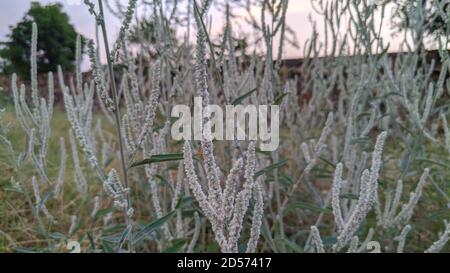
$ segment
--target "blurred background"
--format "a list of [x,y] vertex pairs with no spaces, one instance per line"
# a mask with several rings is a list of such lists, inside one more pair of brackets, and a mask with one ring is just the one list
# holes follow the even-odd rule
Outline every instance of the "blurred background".
[[[24,18],[25,14],[29,11],[33,2],[37,3],[43,6],[54,4],[56,3],[61,5],[61,11],[67,14],[70,22],[74,27],[77,32],[88,38],[95,39],[95,23],[93,18],[89,13],[88,9],[82,2],[82,0],[66,0],[60,1],[42,0],[38,1],[24,0],[17,0],[15,1],[0,1],[0,41],[3,42],[7,41],[13,27]],[[285,48],[284,57],[290,59],[302,57],[302,46],[311,36],[313,32],[312,26],[314,22],[320,35],[323,30],[323,21],[322,16],[315,11],[313,6],[315,1],[305,0],[290,0],[287,15],[287,22],[295,35],[298,48],[290,44]],[[228,1],[231,3],[242,2],[241,4],[233,5],[232,13],[242,20],[235,20],[235,31],[244,35],[251,32],[251,25],[244,23],[243,19],[248,18],[248,13],[251,12],[257,21],[261,12],[257,6],[253,6],[245,1]],[[210,29],[213,37],[218,35],[222,32],[225,20],[223,12],[219,6],[227,1],[216,1],[218,3],[211,12]],[[113,12],[117,7],[117,2],[121,3],[125,5],[127,1],[123,0],[114,1],[106,1],[111,9],[106,10],[109,31],[112,38],[118,33],[120,25],[120,19],[114,16]],[[399,44],[391,21],[384,21],[382,28],[382,34],[385,40],[390,42],[390,51],[397,51]],[[186,13],[189,0],[183,0],[177,8],[180,13]],[[148,16],[152,13],[141,6],[138,12],[140,17]],[[177,36],[182,37],[187,34],[180,32],[184,30],[179,28]],[[386,12],[393,13],[394,3],[391,9]],[[195,34],[192,30],[190,37],[192,40]],[[83,64],[84,69],[88,68],[89,64]],[[110,39],[111,44],[115,39]]]

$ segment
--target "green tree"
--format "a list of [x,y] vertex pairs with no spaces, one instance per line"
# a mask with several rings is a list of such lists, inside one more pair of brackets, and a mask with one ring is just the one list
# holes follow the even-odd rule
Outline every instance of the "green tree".
[[442,36],[450,34],[450,20],[449,22],[450,3],[446,0],[397,0],[395,1],[391,0],[395,7],[393,15],[393,20],[395,28],[399,31],[402,31],[406,29],[414,29],[419,20],[423,20],[424,24],[423,34],[428,35]]
[[29,10],[18,24],[10,27],[11,32],[8,36],[9,41],[3,42],[0,51],[0,56],[3,60],[3,73],[16,73],[25,78],[29,78],[30,64],[29,58],[31,51],[32,22],[36,22],[39,32],[37,47],[37,56],[38,72],[56,71],[58,65],[61,65],[64,70],[72,70],[76,54],[75,49],[77,33],[74,27],[70,22],[69,17],[62,9],[62,5],[58,3],[43,6],[33,1]]
[[[158,38],[157,27],[153,19],[142,18],[139,23],[131,27],[129,35],[129,40],[131,44],[136,45],[140,45],[145,46],[145,50],[153,56],[157,54],[158,48],[157,50],[159,38]],[[166,31],[165,36],[166,39],[168,39],[164,42],[169,43],[178,44],[175,30],[167,26],[163,26]]]

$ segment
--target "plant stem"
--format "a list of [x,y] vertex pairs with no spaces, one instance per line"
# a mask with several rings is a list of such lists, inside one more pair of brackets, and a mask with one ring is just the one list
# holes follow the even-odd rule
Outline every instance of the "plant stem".
[[[115,109],[114,113],[114,117],[116,125],[116,130],[119,141],[119,147],[120,151],[121,163],[124,179],[125,188],[129,187],[128,183],[128,179],[126,162],[124,150],[124,146],[120,121],[120,108],[119,101],[115,79],[113,66],[113,62],[109,46],[108,38],[107,34],[103,7],[102,0],[98,0],[99,8],[100,24],[102,29],[104,44],[107,57],[108,69],[109,72],[112,91],[112,95]],[[127,227],[132,225],[131,217],[127,214],[131,208],[131,202],[130,195],[128,192],[126,196],[127,200],[127,210],[126,215]],[[129,241],[129,250],[133,252],[132,241],[132,227],[131,227],[128,235]]]

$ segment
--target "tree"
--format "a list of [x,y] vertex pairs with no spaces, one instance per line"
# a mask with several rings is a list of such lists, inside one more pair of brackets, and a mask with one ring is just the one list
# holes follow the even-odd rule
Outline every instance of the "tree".
[[33,21],[37,24],[39,32],[37,47],[37,56],[38,72],[56,71],[58,65],[61,65],[64,70],[72,70],[76,54],[75,48],[76,44],[77,33],[74,27],[70,22],[69,17],[62,9],[62,5],[58,3],[43,6],[33,1],[29,10],[18,24],[10,27],[11,32],[8,36],[9,41],[2,43],[3,47],[0,50],[0,56],[3,60],[3,73],[16,73],[25,78],[29,78],[30,64],[29,56],[31,52],[32,25]]
[[393,2],[396,7],[394,10],[393,16],[394,26],[400,31],[407,29],[413,29],[418,25],[423,25],[423,34],[439,36],[449,35],[450,29],[450,22],[449,20],[450,4],[447,0],[398,0]]

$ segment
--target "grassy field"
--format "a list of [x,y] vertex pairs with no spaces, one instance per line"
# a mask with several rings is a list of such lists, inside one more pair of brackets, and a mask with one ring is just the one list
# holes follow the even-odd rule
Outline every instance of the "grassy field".
[[[102,217],[112,211],[108,201],[103,202],[99,212],[94,218],[89,214],[92,209],[92,196],[103,196],[101,182],[96,178],[88,178],[90,195],[84,199],[78,194],[74,180],[74,169],[69,145],[67,140],[68,159],[62,197],[47,202],[47,207],[58,221],[49,227],[51,239],[43,239],[36,230],[36,221],[24,195],[13,186],[13,181],[19,181],[32,192],[31,177],[36,175],[36,171],[31,163],[24,165],[21,169],[17,169],[5,145],[0,145],[0,251],[33,251],[51,244],[55,251],[65,251],[67,240],[72,239],[80,241],[85,252],[92,248],[90,237],[94,235],[100,237],[110,234],[114,234],[123,226],[119,224],[104,226]],[[406,246],[412,252],[419,251],[431,244],[442,229],[442,221],[450,218],[450,202],[446,204],[446,198],[450,193],[450,172],[446,167],[445,153],[439,148],[433,148],[436,160],[429,158],[412,162],[420,169],[422,165],[432,165],[432,181],[426,187],[423,195],[412,220],[413,228]],[[297,236],[301,236],[308,231],[300,227],[314,224],[314,220],[321,210],[307,205],[313,203],[310,194],[304,186],[300,187],[286,213],[286,234],[294,240]],[[52,121],[52,133],[48,156],[48,174],[51,181],[56,180],[58,175],[60,160],[58,140],[61,136],[67,139],[70,128],[66,115],[62,110],[61,106],[57,106]],[[27,139],[17,123],[14,111],[10,103],[5,102],[6,110],[3,117],[4,122],[9,125],[9,138],[13,147],[22,150],[27,146]],[[317,186],[325,193],[328,191],[334,167],[325,164],[323,168],[319,168],[313,172]],[[387,156],[382,178],[379,182],[382,188],[395,188],[394,177],[399,177],[399,167],[390,165]],[[386,151],[392,158],[400,157],[398,142],[393,139],[387,144]],[[388,231],[382,231],[376,239],[384,245],[390,245],[395,234]],[[375,215],[371,214],[361,229],[363,233],[376,224]],[[150,201],[147,197],[135,191],[138,205],[146,207]],[[207,251],[217,251],[217,245],[211,242],[198,248]],[[72,223],[71,215],[77,215],[77,229],[72,233],[67,233]],[[405,181],[405,192],[414,190],[416,180]],[[141,222],[151,221],[153,217],[144,213],[138,216]],[[82,163],[83,172],[96,176],[85,163]],[[327,211],[324,222],[332,224],[334,218]],[[287,243],[284,239],[274,236],[274,243],[282,245]],[[117,161],[112,158],[107,167],[119,165]],[[304,219],[301,223],[289,220],[300,216]],[[113,218],[121,218],[123,213],[115,211]],[[297,247],[291,246],[291,251],[299,251]],[[407,202],[407,195],[403,195],[402,201]],[[282,140],[289,136],[282,133]],[[450,251],[450,246],[444,250]],[[102,118],[100,113],[97,118]],[[114,132],[112,127],[109,131]],[[55,241],[60,243],[55,245]]]
[[[158,0],[140,5],[152,5],[151,28],[156,37],[129,37],[139,0],[129,0],[127,8],[117,12],[123,23],[113,47],[110,51],[102,1],[95,4],[84,0],[104,39],[83,41],[80,35],[76,39],[73,75],[60,70],[48,74],[48,92],[42,93],[37,70],[39,31],[37,22],[31,22],[30,86],[17,86],[17,75],[11,75],[12,99],[0,92],[0,148],[0,252],[66,252],[69,241],[79,242],[82,252],[174,252],[275,253],[450,252],[450,130],[449,122],[450,56],[443,43],[432,55],[424,46],[424,29],[429,28],[422,6],[412,7],[415,31],[402,30],[402,53],[392,55],[376,24],[389,6],[384,1],[374,6],[372,0],[334,1],[333,6],[318,0],[315,11],[324,18],[325,39],[316,31],[302,47],[304,58],[293,72],[284,73],[283,56],[287,44],[296,44],[286,18],[289,0],[254,0],[261,11],[260,24],[248,9],[255,40],[253,53],[241,52],[229,5],[223,10],[225,19],[223,36],[212,37],[208,30],[210,1],[192,1],[192,18],[188,17],[187,33],[195,26],[195,42],[170,35],[173,27],[184,32],[186,27],[179,24],[176,1],[172,12]],[[226,118],[220,116],[231,107],[246,121],[250,131],[245,139],[236,139],[239,123],[233,119],[233,139],[210,138]],[[82,77],[83,46],[88,50],[92,78]],[[450,19],[442,6],[436,6],[440,18],[450,26]],[[280,136],[275,149],[265,149],[263,144]],[[98,55],[104,48],[107,57],[104,65]],[[182,116],[174,116],[175,106],[182,106]],[[270,127],[271,139],[266,138],[266,127]],[[176,131],[182,122],[183,137]],[[193,140],[191,130],[199,134]],[[202,116],[199,121],[191,116]]]
[[[31,161],[18,170],[5,145],[0,145],[0,240],[0,250],[5,251],[14,251],[14,248],[35,248],[40,245],[48,244],[47,240],[36,237],[36,220],[33,215],[24,195],[13,187],[13,181],[21,181],[28,191],[32,192],[31,177],[37,175]],[[81,200],[74,183],[74,170],[68,138],[68,133],[71,128],[66,115],[58,105],[52,120],[52,134],[49,147],[47,171],[51,181],[55,181],[58,175],[60,163],[59,138],[64,136],[68,155],[68,160],[61,198],[48,201],[48,207],[59,220],[51,229],[56,237],[68,231],[71,224],[71,216],[75,214],[79,215],[79,231],[71,236],[77,240],[79,236],[85,237],[88,230],[92,232],[92,225],[95,229],[96,221],[91,221],[89,213],[92,209],[92,203],[87,200]],[[8,103],[4,116],[4,122],[9,125],[9,139],[13,147],[19,151],[27,147],[27,139],[17,121],[13,107]],[[97,179],[88,178],[90,190],[94,193],[101,193],[102,186]],[[66,242],[61,237],[61,246],[55,248],[60,251],[65,251]],[[83,162],[82,167],[86,174],[93,174]],[[96,222],[102,222],[100,215]],[[85,222],[90,222],[88,226],[84,225]],[[116,164],[112,160],[111,165]],[[105,209],[108,204],[104,203]]]

